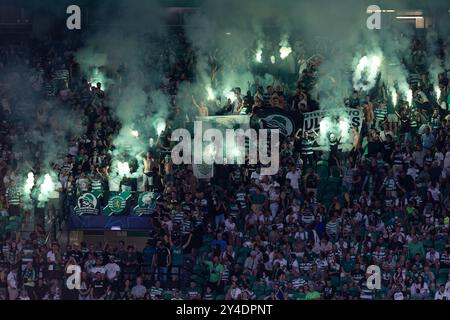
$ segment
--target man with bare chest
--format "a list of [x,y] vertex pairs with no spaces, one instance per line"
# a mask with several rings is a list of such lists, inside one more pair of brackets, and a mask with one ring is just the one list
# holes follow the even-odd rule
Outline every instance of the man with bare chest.
[[151,152],[147,152],[146,157],[143,159],[144,163],[143,187],[146,192],[150,191],[150,186],[154,185],[153,184],[153,172],[154,168],[158,169],[158,165],[156,160],[153,156]]

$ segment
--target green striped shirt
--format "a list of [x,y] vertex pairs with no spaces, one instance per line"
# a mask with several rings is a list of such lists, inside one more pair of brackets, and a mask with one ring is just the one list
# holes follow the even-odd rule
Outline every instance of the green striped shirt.
[[384,106],[380,106],[376,108],[375,108],[374,112],[375,118],[377,121],[384,121],[386,119],[388,112],[387,107],[385,104]]
[[6,196],[9,205],[20,205],[20,199],[21,195],[20,190],[16,187],[9,187],[6,192]]
[[103,190],[103,186],[101,180],[93,180],[91,184],[92,191],[96,191],[101,193]]

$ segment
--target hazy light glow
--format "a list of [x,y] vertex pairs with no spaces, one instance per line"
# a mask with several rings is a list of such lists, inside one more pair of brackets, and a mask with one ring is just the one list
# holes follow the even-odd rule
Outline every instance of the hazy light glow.
[[96,83],[101,83],[102,87],[102,91],[106,89],[105,78],[102,72],[100,72],[98,68],[94,68],[92,73],[90,79],[91,86],[95,86],[98,84]]
[[331,122],[329,118],[324,118],[320,123],[320,134],[325,136],[328,132],[331,127]]
[[228,89],[224,90],[223,94],[226,98],[231,100],[232,104],[236,99],[236,97],[234,93],[231,89]]
[[275,64],[276,60],[275,56],[271,56],[270,59],[272,64]]
[[340,135],[343,140],[344,141],[348,141],[348,140],[350,136],[350,120],[347,118],[341,118],[339,121],[339,125]]
[[347,119],[341,119],[339,122],[339,127],[342,133],[347,133],[350,127],[350,125]]
[[211,87],[209,85],[206,89],[207,93],[207,100],[212,101],[215,99],[215,96],[213,91]]
[[162,133],[166,128],[166,122],[163,120],[161,119],[157,122],[156,126],[156,130],[158,135],[161,135]]

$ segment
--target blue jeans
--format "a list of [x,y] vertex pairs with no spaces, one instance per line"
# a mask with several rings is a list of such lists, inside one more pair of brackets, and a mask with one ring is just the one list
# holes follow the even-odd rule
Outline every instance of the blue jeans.
[[168,267],[157,267],[157,279],[160,281],[162,286],[164,286],[167,281]]
[[224,219],[224,214],[220,214],[220,215],[215,216],[215,226],[217,229],[220,225],[220,224],[224,223],[225,217]]

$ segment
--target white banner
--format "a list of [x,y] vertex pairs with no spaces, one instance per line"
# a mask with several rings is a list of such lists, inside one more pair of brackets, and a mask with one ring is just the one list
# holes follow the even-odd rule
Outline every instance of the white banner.
[[[337,136],[345,137],[344,141],[342,141],[342,147],[346,148],[351,147],[353,136],[353,129],[354,127],[358,128],[359,133],[361,130],[364,117],[362,110],[350,108],[343,108],[341,114],[335,112],[336,110],[329,111],[323,110],[316,111],[304,114],[303,131],[309,134],[314,132],[320,135],[316,137],[316,150],[323,150],[323,141],[328,141],[328,137],[319,137],[325,132],[321,132],[320,127],[321,122],[327,117],[330,122],[330,126],[326,128],[328,133],[332,132]],[[349,132],[342,132],[339,123],[344,118],[346,123],[345,127]]]

